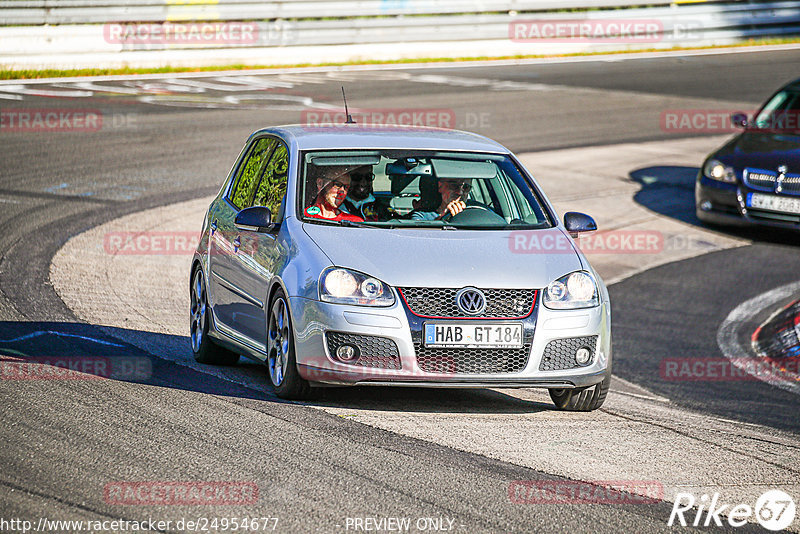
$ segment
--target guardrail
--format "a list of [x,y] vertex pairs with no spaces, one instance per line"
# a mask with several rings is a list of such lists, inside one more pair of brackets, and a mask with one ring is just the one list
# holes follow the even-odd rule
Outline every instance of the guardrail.
[[[249,0],[0,0],[0,25],[81,24],[116,22],[210,21],[223,20],[232,21],[255,20],[340,18],[403,15],[430,15],[531,12],[573,9],[590,9],[640,6],[644,3],[653,6],[670,6],[674,2],[661,0],[428,0],[294,0],[258,2]],[[725,0],[706,0],[706,2],[719,2]]]
[[[0,65],[9,68],[37,65],[34,56],[51,56],[49,65],[69,54],[70,67],[89,62],[89,54],[97,54],[101,65],[115,62],[114,53],[124,65],[143,64],[147,53],[159,52],[158,65],[246,63],[250,64],[319,62],[410,57],[468,57],[482,55],[546,54],[678,46],[711,46],[751,38],[800,34],[800,1],[732,2],[714,0],[698,3],[655,2],[662,5],[640,8],[642,0],[291,0],[255,3],[251,0],[133,0],[25,0],[0,0]],[[563,29],[582,25],[587,33],[541,34],[553,26]],[[222,39],[188,38],[190,32],[203,33],[204,28]],[[636,22],[645,24],[639,29],[624,29]],[[336,55],[331,51],[347,49],[350,55]],[[602,36],[592,35],[592,28],[601,28]],[[199,50],[209,52],[201,60]]]

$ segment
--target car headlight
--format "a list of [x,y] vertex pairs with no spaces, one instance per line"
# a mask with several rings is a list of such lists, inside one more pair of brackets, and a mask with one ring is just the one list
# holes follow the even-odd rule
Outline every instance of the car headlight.
[[598,289],[595,281],[590,273],[583,271],[577,271],[564,276],[550,283],[544,291],[543,303],[547,307],[553,309],[572,309],[594,307],[599,305]]
[[394,295],[388,285],[377,279],[368,275],[347,269],[336,267],[329,267],[321,274],[319,287],[320,301],[341,304],[351,304],[369,306],[392,306],[395,301]]
[[724,165],[723,163],[715,159],[709,159],[704,166],[703,170],[703,174],[707,177],[714,180],[730,183],[735,183],[736,179],[733,167]]

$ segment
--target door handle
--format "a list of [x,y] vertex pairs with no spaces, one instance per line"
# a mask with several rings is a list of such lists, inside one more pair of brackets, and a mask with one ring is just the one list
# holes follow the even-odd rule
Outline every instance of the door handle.
[[241,241],[239,236],[235,236],[237,237],[233,240],[234,250],[236,252],[238,252],[238,250],[241,245]]
[[210,225],[211,234],[213,235],[217,228],[217,221],[216,219],[212,221]]

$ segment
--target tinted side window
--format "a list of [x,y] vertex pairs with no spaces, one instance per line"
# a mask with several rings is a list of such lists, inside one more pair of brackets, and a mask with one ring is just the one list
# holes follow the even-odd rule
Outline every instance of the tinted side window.
[[260,175],[270,153],[277,142],[275,139],[267,138],[263,138],[256,141],[247,158],[239,171],[238,175],[229,196],[230,201],[239,209],[249,206]]
[[263,174],[256,190],[253,205],[256,206],[264,206],[269,208],[275,218],[278,216],[282,202],[287,190],[288,174],[288,151],[286,147],[283,143],[279,143],[269,161],[265,167]]

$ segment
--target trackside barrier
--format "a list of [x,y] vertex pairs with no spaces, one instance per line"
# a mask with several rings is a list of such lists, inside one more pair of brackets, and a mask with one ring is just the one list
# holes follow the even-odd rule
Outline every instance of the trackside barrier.
[[[435,53],[457,58],[461,42],[477,44],[491,54],[527,54],[599,51],[637,47],[705,46],[752,38],[800,34],[800,3],[791,1],[759,2],[654,3],[651,7],[641,8],[641,0],[438,0],[302,0],[258,2],[243,0],[0,0],[0,65],[14,68],[16,63],[30,62],[33,57],[72,54],[113,54],[99,59],[107,62],[115,53],[193,50],[237,51],[242,61],[258,57],[256,50],[248,56],[247,49],[294,50],[335,45],[355,47],[364,59],[378,55],[378,48],[397,44],[425,49],[425,43],[436,43]],[[448,42],[456,50],[447,52]]]

